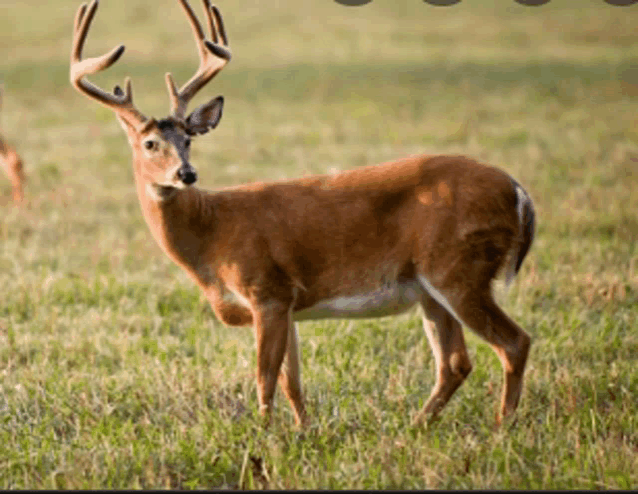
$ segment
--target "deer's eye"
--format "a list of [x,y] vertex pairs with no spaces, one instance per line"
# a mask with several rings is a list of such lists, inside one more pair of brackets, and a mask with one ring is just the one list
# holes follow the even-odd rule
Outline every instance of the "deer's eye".
[[144,147],[148,150],[155,150],[158,148],[158,144],[157,141],[152,140],[148,140],[144,142]]
[[191,139],[186,139],[184,143],[184,144],[187,149],[190,148],[191,143]]

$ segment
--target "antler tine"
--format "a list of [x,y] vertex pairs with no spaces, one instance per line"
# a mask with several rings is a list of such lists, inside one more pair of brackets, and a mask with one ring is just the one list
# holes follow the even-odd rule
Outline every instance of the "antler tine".
[[92,0],[89,6],[84,2],[78,9],[74,23],[74,32],[71,53],[70,80],[73,86],[79,91],[114,111],[128,122],[136,126],[146,121],[146,117],[135,108],[132,99],[132,90],[130,78],[126,77],[125,84],[125,94],[114,94],[106,92],[85,79],[85,76],[99,72],[106,69],[115,63],[121,56],[125,49],[124,45],[117,46],[109,52],[101,56],[82,60],[82,52],[91,23],[95,15],[98,5],[98,0]]
[[190,22],[200,56],[200,65],[194,76],[178,90],[170,73],[165,74],[173,113],[176,118],[183,119],[189,102],[200,89],[205,85],[222,69],[231,58],[231,53],[220,13],[216,6],[211,5],[209,0],[203,0],[212,41],[206,39],[200,23],[187,0],[179,0]]
[[[216,34],[218,33],[224,46],[228,46],[228,41],[222,17],[220,12],[218,8],[214,5],[210,5],[207,10],[210,29],[214,37],[213,41],[216,43],[218,42]],[[215,25],[210,14],[212,13],[215,20]],[[209,4],[209,0],[205,0],[206,3]],[[214,29],[216,25],[217,29]]]
[[78,9],[75,16],[74,21],[74,25],[73,38],[71,59],[74,62],[80,61],[81,57],[81,52],[83,47],[84,39],[82,39],[78,42],[79,33],[82,26],[82,21],[86,12],[87,7],[87,3],[82,3]]
[[[197,42],[205,40],[205,35],[202,28],[200,23],[196,15],[189,4],[187,0],[179,0],[183,8],[186,13],[192,28],[195,37]],[[202,52],[200,43],[198,43],[198,49],[200,49],[200,53]]]

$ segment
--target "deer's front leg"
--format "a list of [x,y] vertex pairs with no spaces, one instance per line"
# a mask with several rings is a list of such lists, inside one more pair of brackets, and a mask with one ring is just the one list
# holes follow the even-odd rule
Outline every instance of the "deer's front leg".
[[292,318],[292,314],[289,313],[288,333],[287,346],[284,362],[279,377],[279,382],[282,388],[294,410],[296,424],[299,426],[308,426],[308,418],[305,411],[301,386],[300,353],[298,339],[297,328]]
[[225,300],[220,289],[216,287],[205,289],[205,293],[217,318],[224,324],[228,326],[248,326],[253,324],[253,319],[251,310],[247,307],[243,306],[231,301]]
[[289,315],[290,309],[287,305],[270,302],[254,309],[253,317],[257,343],[257,381],[260,410],[268,425],[270,417],[274,395],[279,374],[287,347],[287,341],[289,334],[290,317]]
[[220,302],[215,304],[211,304],[214,312],[218,319],[227,326],[247,326],[253,324],[253,319],[250,310],[237,304],[224,302]]

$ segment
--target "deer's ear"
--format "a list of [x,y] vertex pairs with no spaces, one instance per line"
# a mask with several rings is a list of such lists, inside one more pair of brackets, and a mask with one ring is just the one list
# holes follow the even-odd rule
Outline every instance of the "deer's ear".
[[217,126],[221,118],[224,100],[223,96],[219,96],[204,104],[195,109],[186,119],[186,126],[191,133],[196,134],[204,134]]

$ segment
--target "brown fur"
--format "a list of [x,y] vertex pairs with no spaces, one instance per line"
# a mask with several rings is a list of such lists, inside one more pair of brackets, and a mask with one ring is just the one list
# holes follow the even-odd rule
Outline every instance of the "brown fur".
[[12,189],[12,195],[14,202],[19,203],[23,200],[24,192],[25,177],[23,167],[23,163],[16,150],[5,141],[3,141],[0,135],[0,163],[11,183]]
[[[12,185],[12,195],[14,202],[18,203],[23,200],[23,193],[25,181],[25,177],[22,160],[14,147],[9,144],[3,137],[0,131],[0,165],[4,170]],[[0,98],[3,96],[0,90]],[[1,98],[0,100],[0,108],[1,106]]]

